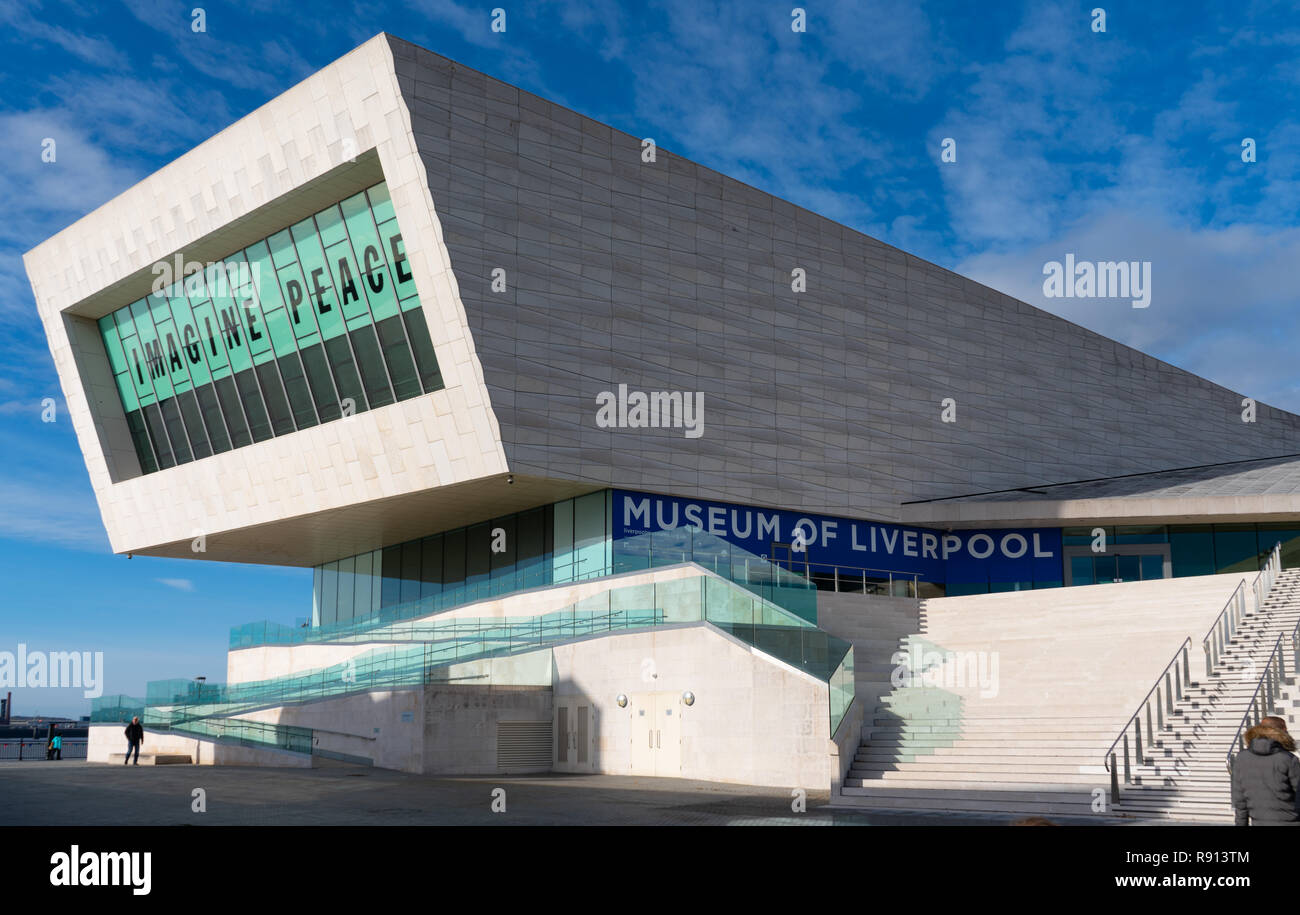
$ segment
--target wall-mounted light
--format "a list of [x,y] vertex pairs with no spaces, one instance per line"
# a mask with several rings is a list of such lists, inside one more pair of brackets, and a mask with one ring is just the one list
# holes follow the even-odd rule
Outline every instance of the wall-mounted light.
[[620,708],[625,708],[628,703],[628,697],[624,694],[619,694],[616,698],[616,702]]
[[691,691],[688,690],[682,693],[682,703],[689,707],[693,705],[695,700],[695,694]]

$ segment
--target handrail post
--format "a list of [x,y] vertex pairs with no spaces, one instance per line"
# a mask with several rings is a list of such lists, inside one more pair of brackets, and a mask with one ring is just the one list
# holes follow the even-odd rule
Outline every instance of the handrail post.
[[1165,730],[1164,707],[1160,700],[1159,685],[1156,686],[1155,695],[1158,727],[1161,732]]
[[1140,718],[1134,721],[1135,731],[1135,744],[1137,764],[1141,765],[1145,764],[1145,757],[1143,752],[1141,722]]
[[1124,782],[1126,785],[1131,783],[1131,775],[1129,749],[1127,731],[1124,736],[1123,747],[1124,745]]
[[1112,751],[1110,755],[1111,797],[1112,806],[1118,803],[1120,791],[1118,781],[1118,774],[1116,764],[1116,754]]

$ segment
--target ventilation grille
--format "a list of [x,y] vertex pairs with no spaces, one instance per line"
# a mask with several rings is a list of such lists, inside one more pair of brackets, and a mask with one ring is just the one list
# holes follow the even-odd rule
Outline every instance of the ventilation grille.
[[503,773],[530,771],[549,771],[552,766],[552,721],[534,721],[518,722],[502,721],[498,723],[497,744],[497,769]]

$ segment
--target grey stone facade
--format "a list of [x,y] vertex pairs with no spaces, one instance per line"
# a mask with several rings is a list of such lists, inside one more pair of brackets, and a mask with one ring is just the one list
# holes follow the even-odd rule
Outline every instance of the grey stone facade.
[[[1240,422],[1240,395],[661,149],[654,164],[642,163],[640,140],[400,40],[391,39],[397,72],[512,471],[546,478],[892,520],[906,501],[1300,452],[1300,417],[1262,405],[1254,425]],[[690,440],[678,429],[605,430],[596,426],[596,395],[625,383],[632,390],[703,391],[705,434]],[[958,423],[940,422],[940,401],[957,400]],[[791,269],[807,270],[807,293],[790,292]],[[507,270],[507,292],[491,291],[491,271]]]

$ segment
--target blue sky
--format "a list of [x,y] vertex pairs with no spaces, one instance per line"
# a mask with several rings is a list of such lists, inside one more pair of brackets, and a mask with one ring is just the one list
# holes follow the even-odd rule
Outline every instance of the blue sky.
[[[1094,32],[1088,3],[808,3],[806,33],[790,30],[792,3],[744,2],[406,2],[204,4],[207,32],[191,31],[191,10],[203,0],[129,0],[67,5],[4,0],[0,25],[0,441],[7,471],[0,479],[0,648],[105,651],[107,692],[141,694],[146,679],[203,675],[222,680],[228,626],[264,618],[289,622],[309,612],[310,571],[112,556],[109,550],[19,257],[30,248],[379,31],[388,31],[639,136],[1268,403],[1300,412],[1300,383],[1290,348],[1300,311],[1300,16],[1289,3],[1105,3],[1106,32]],[[1044,299],[1041,268],[1069,251],[1081,260],[1150,260],[1154,294],[1146,310],[1119,299]],[[20,690],[15,695],[18,713],[85,713],[89,703],[72,690]],[[41,140],[57,140],[57,162],[41,162]],[[506,32],[490,31],[491,9],[506,9]],[[56,422],[40,421],[45,396],[59,403]],[[957,162],[940,162],[941,142],[956,140]],[[1240,160],[1245,137],[1257,141],[1257,162]]]

